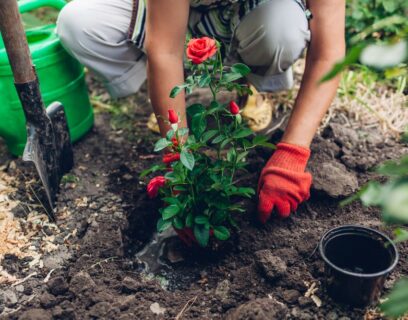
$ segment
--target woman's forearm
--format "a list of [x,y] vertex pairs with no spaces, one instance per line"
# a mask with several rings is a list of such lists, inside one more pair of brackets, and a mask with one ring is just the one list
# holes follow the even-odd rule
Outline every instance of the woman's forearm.
[[324,83],[319,83],[323,76],[332,68],[335,61],[325,60],[310,61],[310,59],[307,64],[300,89],[295,103],[294,108],[284,135],[282,141],[305,147],[309,147],[314,136],[336,93],[338,85],[338,77],[332,80]]
[[148,56],[148,82],[149,94],[156,117],[157,117],[161,133],[164,136],[170,127],[166,122],[168,109],[172,109],[179,113],[179,117],[181,121],[181,126],[186,126],[185,103],[185,97],[184,93],[180,93],[176,98],[170,98],[170,91],[177,85],[182,84],[184,80],[183,67],[183,61],[181,57],[177,55],[156,53],[150,52]]

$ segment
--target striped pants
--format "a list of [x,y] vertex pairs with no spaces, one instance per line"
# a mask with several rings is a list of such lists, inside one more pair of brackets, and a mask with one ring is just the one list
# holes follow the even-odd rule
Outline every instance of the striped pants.
[[[145,5],[143,0],[139,0],[139,9],[135,17],[133,10],[133,0],[73,0],[61,11],[57,23],[57,32],[66,50],[102,79],[112,97],[123,97],[137,92],[146,78],[146,57],[143,49],[145,14]],[[189,28],[194,36],[207,35],[223,40],[237,56],[253,70],[248,77],[249,82],[260,92],[273,92],[288,89],[293,85],[292,64],[299,58],[310,39],[307,15],[299,0],[263,0],[263,2],[243,15],[236,14],[229,17],[229,28],[225,24],[221,26],[212,25],[210,17],[224,12],[215,9],[205,12],[190,8]]]

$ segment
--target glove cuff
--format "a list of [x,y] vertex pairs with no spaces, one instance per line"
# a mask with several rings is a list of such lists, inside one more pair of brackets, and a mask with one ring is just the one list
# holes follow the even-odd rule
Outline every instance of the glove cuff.
[[310,149],[287,143],[283,142],[277,143],[277,148],[267,164],[267,167],[271,165],[277,167],[285,169],[296,172],[304,172],[308,161],[310,156]]

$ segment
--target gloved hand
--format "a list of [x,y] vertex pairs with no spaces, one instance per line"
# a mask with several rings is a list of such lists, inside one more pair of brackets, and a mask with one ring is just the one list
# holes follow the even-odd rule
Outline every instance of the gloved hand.
[[259,218],[262,223],[265,223],[269,218],[274,208],[280,217],[288,217],[291,212],[295,211],[300,203],[306,200],[310,197],[310,188],[312,181],[311,173],[305,172],[306,165],[310,155],[310,150],[299,146],[281,142],[277,144],[277,148],[261,173],[258,185],[259,202],[258,206]]

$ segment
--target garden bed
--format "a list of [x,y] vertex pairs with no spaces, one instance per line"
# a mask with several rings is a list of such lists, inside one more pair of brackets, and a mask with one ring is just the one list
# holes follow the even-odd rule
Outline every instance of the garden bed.
[[[344,207],[339,207],[339,199],[354,192],[360,186],[375,176],[368,169],[386,159],[394,159],[408,150],[391,138],[383,138],[378,132],[348,127],[342,115],[332,116],[329,124],[315,140],[312,146],[313,154],[309,167],[316,177],[310,200],[287,220],[273,219],[264,226],[256,222],[256,200],[245,201],[247,212],[238,219],[240,227],[225,244],[207,249],[188,249],[177,240],[172,241],[171,260],[177,261],[149,275],[134,256],[151,240],[154,233],[160,204],[147,198],[145,181],[139,180],[139,173],[155,162],[160,161],[160,156],[152,153],[155,136],[145,126],[151,110],[143,90],[138,95],[120,103],[122,107],[114,108],[104,102],[98,104],[95,127],[89,135],[75,146],[75,169],[64,179],[58,203],[57,221],[55,225],[47,222],[35,196],[40,194],[38,183],[28,167],[19,160],[11,159],[2,146],[0,157],[2,163],[0,181],[12,189],[3,200],[14,215],[13,222],[19,224],[19,232],[26,237],[21,248],[5,255],[1,261],[0,278],[0,318],[11,319],[225,319],[354,319],[381,319],[381,315],[374,309],[353,309],[333,303],[324,290],[323,264],[315,249],[322,234],[330,228],[344,224],[359,224],[372,227],[391,234],[391,229],[383,228],[378,210],[363,207],[357,203]],[[249,173],[241,178],[255,188],[260,170],[270,154],[265,150],[259,150],[250,157]],[[401,259],[396,270],[385,284],[389,289],[400,276],[408,274],[408,244],[400,244]],[[272,141],[279,138],[279,129],[272,137]],[[92,85],[94,94],[100,90]]]

